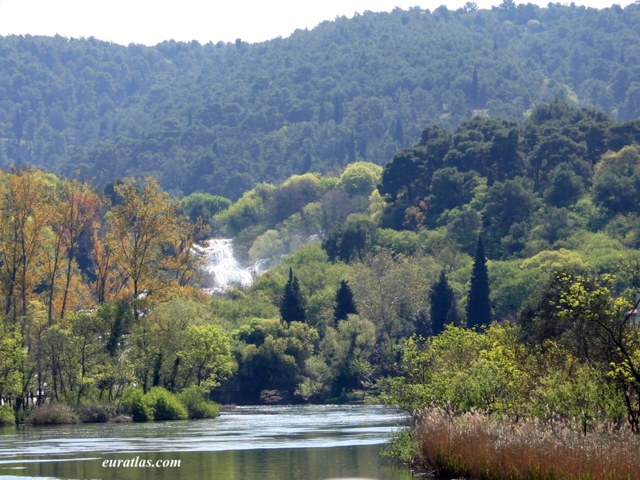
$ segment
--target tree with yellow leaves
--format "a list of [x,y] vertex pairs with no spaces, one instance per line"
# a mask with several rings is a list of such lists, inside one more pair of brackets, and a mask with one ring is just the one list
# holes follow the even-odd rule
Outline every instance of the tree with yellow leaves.
[[116,201],[107,218],[108,230],[106,234],[106,245],[115,263],[127,286],[127,297],[131,300],[134,310],[136,320],[152,297],[161,296],[176,279],[166,271],[168,261],[179,253],[174,251],[179,237],[181,225],[174,200],[165,192],[161,190],[156,180],[151,177],[140,181],[129,179],[115,186]]
[[30,169],[22,169],[3,175],[0,181],[0,263],[2,267],[4,306],[5,315],[11,315],[15,324],[19,317],[27,317],[29,303],[38,279],[37,269],[39,260],[42,254],[42,233],[46,226],[50,216],[51,198],[51,189],[43,172]]

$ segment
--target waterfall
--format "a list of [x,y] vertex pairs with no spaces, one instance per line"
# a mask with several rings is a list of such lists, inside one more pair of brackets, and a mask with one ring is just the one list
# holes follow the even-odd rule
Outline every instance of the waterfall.
[[202,244],[194,246],[194,250],[199,254],[207,258],[202,268],[203,272],[202,287],[206,291],[210,293],[220,293],[231,287],[235,286],[246,287],[251,285],[255,276],[259,273],[254,267],[245,268],[241,266],[237,259],[234,256],[232,239],[209,239]]

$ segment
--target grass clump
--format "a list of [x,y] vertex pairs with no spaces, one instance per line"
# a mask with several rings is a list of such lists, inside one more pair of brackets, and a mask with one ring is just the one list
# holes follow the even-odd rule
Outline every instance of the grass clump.
[[31,420],[34,425],[55,425],[74,424],[79,422],[79,419],[75,412],[68,405],[57,403],[51,403],[38,406],[33,411]]
[[205,398],[203,390],[196,386],[192,386],[185,389],[179,394],[179,398],[182,403],[187,409],[189,418],[194,419],[214,418],[220,415],[220,411],[219,406],[215,403]]
[[3,404],[5,405],[0,406],[0,426],[5,426],[14,425],[16,422],[15,414],[12,406],[8,404]]

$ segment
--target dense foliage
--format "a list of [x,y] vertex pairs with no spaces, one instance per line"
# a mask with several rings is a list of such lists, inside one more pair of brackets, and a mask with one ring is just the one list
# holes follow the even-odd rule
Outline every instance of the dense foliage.
[[[573,108],[558,100],[533,109],[530,120],[520,124],[499,119],[478,117],[460,124],[453,132],[438,126],[425,128],[420,144],[398,152],[383,169],[364,162],[353,163],[335,178],[316,174],[294,175],[280,185],[260,184],[208,221],[214,230],[234,237],[238,253],[249,260],[279,265],[258,280],[247,292],[234,291],[213,300],[214,310],[233,325],[242,325],[251,316],[252,330],[263,322],[274,322],[296,276],[307,325],[318,333],[316,348],[293,356],[286,330],[263,333],[251,341],[260,352],[269,347],[273,367],[286,364],[292,373],[271,384],[297,377],[298,387],[286,386],[286,390],[306,398],[326,398],[373,385],[383,377],[398,375],[404,342],[415,333],[427,337],[442,330],[445,324],[466,325],[470,314],[481,313],[476,325],[517,319],[549,286],[557,272],[599,276],[617,272],[610,294],[628,296],[637,285],[637,211],[622,200],[635,186],[629,179],[639,161],[637,121],[617,123],[597,110]],[[336,317],[345,300],[338,294],[348,284],[355,312]],[[479,279],[479,308],[470,301],[474,278]],[[244,353],[237,355],[240,370],[254,361]],[[265,341],[269,337],[282,343],[280,353]],[[372,178],[354,190],[352,178]],[[357,328],[371,337],[345,336]],[[237,338],[245,343],[248,337],[244,333]],[[556,150],[557,145],[568,145],[567,150]],[[482,244],[488,245],[486,260]]]
[[[1,175],[0,289],[4,315],[0,328],[0,396],[12,402],[20,419],[24,402],[47,399],[102,412],[94,405],[109,401],[137,419],[201,417],[217,411],[203,400],[210,391],[217,400],[236,403],[347,400],[392,384],[397,401],[413,407],[435,402],[461,409],[481,408],[507,415],[548,415],[544,403],[558,405],[558,413],[583,419],[587,429],[596,419],[626,419],[639,429],[636,321],[621,314],[632,309],[631,298],[640,285],[637,229],[639,212],[629,201],[640,156],[638,121],[616,122],[603,113],[557,101],[534,108],[528,121],[520,123],[480,116],[450,129],[427,126],[418,145],[399,151],[385,167],[358,161],[331,175],[294,174],[280,184],[260,183],[233,202],[202,193],[176,201],[152,179],[115,181],[100,194],[86,185],[32,169],[16,169]],[[249,287],[234,288],[209,298],[197,288],[199,259],[190,246],[208,232],[231,236],[241,258],[271,268]],[[481,278],[482,323],[514,323],[470,330],[461,328],[480,307],[472,307],[473,278]]]
[[[165,391],[149,389],[161,386],[175,392],[192,386],[206,393],[231,374],[234,366],[229,337],[198,299],[202,295],[197,287],[198,268],[201,261],[192,251],[197,227],[178,213],[178,204],[151,179],[140,181],[126,179],[113,186],[108,195],[100,195],[85,184],[64,180],[37,170],[27,168],[0,173],[0,296],[2,307],[0,326],[0,397],[13,403],[19,418],[23,417],[22,407],[47,400],[81,407],[96,402],[117,402],[128,387],[139,385],[144,396],[138,410],[143,413],[145,404],[156,413],[149,418],[186,418],[186,409]],[[58,423],[64,418],[76,418],[64,409],[54,407],[35,411],[34,422]],[[80,416],[95,420],[103,416],[79,409]]]
[[[432,11],[415,8],[375,14],[371,12],[323,23],[310,31],[297,31],[290,37],[257,44],[243,42],[210,44],[164,42],[153,47],[137,45],[121,46],[96,40],[53,37],[11,36],[0,38],[0,166],[29,164],[103,185],[117,177],[154,175],[164,189],[181,196],[200,191],[236,199],[259,181],[281,181],[295,173],[335,171],[358,159],[383,165],[397,150],[413,143],[426,123],[452,128],[475,112],[518,121],[538,103],[559,98],[580,106],[595,106],[620,121],[640,117],[640,40],[640,5],[599,9],[551,4],[544,8],[506,1],[491,10],[478,10],[473,2],[454,12],[442,6]],[[584,156],[576,144],[551,137],[533,154],[538,177],[558,206],[583,187],[557,159],[571,152]],[[501,182],[518,168],[518,157],[508,157],[513,141],[509,122],[502,123],[495,142],[485,135],[482,147],[489,141],[507,164],[488,166],[499,170],[487,178]],[[440,173],[440,189],[453,181],[459,190],[451,202],[460,202],[473,184],[473,178]],[[460,163],[473,159],[462,147],[476,139],[460,138],[456,143]],[[591,161],[601,153],[587,145]],[[572,185],[565,190],[555,188],[561,180]]]

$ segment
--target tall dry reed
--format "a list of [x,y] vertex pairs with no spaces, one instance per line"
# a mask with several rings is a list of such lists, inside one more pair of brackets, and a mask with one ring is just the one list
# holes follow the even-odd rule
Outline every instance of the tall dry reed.
[[640,480],[640,440],[628,430],[619,430],[603,425],[587,435],[580,433],[579,428],[567,422],[559,421],[542,423],[534,420],[497,420],[479,412],[456,415],[452,415],[438,409],[430,409],[417,416],[416,433],[421,449],[423,466],[442,475],[460,476],[481,480]]

